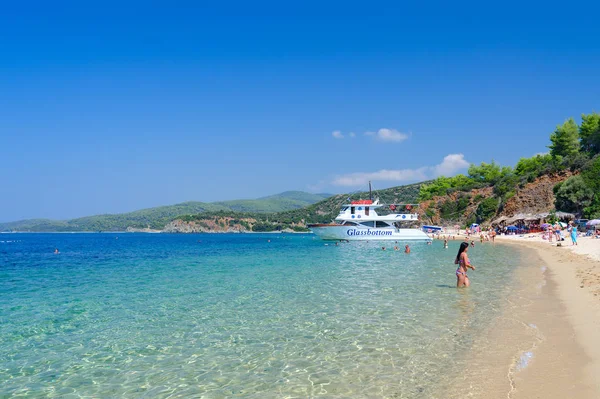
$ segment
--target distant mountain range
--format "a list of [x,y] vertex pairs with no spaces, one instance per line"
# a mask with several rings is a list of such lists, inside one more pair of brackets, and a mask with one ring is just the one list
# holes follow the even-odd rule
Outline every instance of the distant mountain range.
[[117,214],[96,215],[61,221],[46,219],[33,219],[4,223],[0,223],[0,231],[35,232],[93,231],[124,231],[129,228],[142,229],[146,228],[160,230],[168,223],[179,216],[221,211],[230,212],[274,213],[304,208],[331,196],[331,194],[314,194],[298,191],[288,191],[282,193],[257,199],[222,201],[209,203],[192,201],[173,205],[150,208],[127,213]]

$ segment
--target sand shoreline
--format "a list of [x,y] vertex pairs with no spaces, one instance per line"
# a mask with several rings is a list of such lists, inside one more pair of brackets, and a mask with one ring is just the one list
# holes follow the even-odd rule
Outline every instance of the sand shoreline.
[[[535,356],[552,362],[552,357],[560,357],[571,356],[581,348],[582,352],[570,361],[574,368],[567,370],[560,370],[555,367],[546,367],[538,364],[538,369],[525,374],[520,383],[524,392],[535,392],[531,387],[543,381],[542,376],[551,382],[553,378],[560,380],[560,375],[571,378],[564,379],[562,388],[570,392],[570,397],[585,398],[600,398],[600,301],[600,240],[587,237],[580,238],[578,247],[571,246],[570,238],[562,242],[560,247],[543,240],[537,235],[529,236],[500,236],[496,238],[499,243],[513,245],[534,250],[536,255],[547,268],[548,275],[554,287],[548,293],[557,297],[565,311],[553,312],[547,309],[540,311],[546,313],[545,324],[552,335],[552,343]],[[563,397],[554,387],[554,391],[545,392],[544,398]],[[520,395],[518,386],[513,397],[530,397]]]

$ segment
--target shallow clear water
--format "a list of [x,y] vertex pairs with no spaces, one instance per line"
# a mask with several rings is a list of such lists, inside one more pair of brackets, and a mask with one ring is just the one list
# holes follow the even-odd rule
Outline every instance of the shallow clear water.
[[389,397],[408,398],[439,397],[439,388],[455,377],[455,360],[500,311],[502,300],[510,291],[512,269],[518,262],[508,248],[487,243],[470,249],[470,257],[477,270],[469,273],[473,286],[457,291],[453,260],[460,241],[450,241],[450,249],[443,249],[441,241],[411,245],[412,253],[407,255],[382,242],[329,243],[302,234],[208,234],[188,235],[104,233],[100,234],[0,234],[0,397],[242,397]]

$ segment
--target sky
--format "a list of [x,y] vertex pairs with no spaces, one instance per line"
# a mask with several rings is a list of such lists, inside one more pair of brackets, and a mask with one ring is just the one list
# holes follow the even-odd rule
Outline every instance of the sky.
[[600,110],[600,5],[596,2],[504,2],[500,3],[406,2],[225,2],[221,5],[204,2],[53,2],[6,2],[0,15],[0,159],[3,167],[0,194],[0,222],[38,218],[65,219],[95,214],[118,213],[188,201],[214,201],[263,197],[292,189],[316,193],[344,193],[367,190],[369,179],[376,190],[466,172],[469,164],[493,161],[512,167],[520,158],[546,152],[550,133],[567,118]]

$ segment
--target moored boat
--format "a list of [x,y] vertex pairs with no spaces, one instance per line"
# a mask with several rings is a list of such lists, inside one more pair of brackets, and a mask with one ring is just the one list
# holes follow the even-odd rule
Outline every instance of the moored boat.
[[385,240],[408,241],[432,241],[430,237],[420,229],[413,226],[419,222],[418,214],[411,212],[413,204],[395,204],[389,205],[390,210],[404,209],[408,213],[391,213],[384,215],[378,215],[376,209],[386,206],[377,200],[359,200],[343,205],[338,216],[333,223],[325,224],[309,224],[308,228],[315,234],[325,240]]

